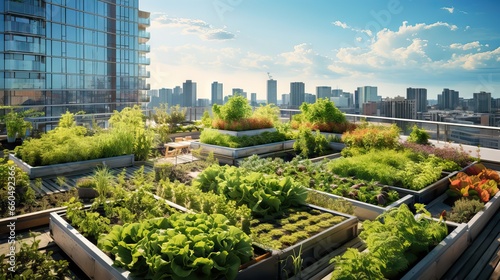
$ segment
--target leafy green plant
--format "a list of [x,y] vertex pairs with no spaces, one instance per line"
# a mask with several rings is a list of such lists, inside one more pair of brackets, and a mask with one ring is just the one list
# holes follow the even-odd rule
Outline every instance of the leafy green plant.
[[389,126],[366,124],[358,126],[355,130],[346,132],[342,135],[342,142],[346,144],[346,148],[342,152],[342,156],[349,156],[353,154],[353,150],[357,151],[360,153],[364,153],[372,149],[391,149],[399,147],[399,133],[400,131],[396,124]]
[[430,137],[430,136],[425,130],[420,128],[416,125],[414,125],[410,134],[407,140],[409,142],[423,145],[427,145],[429,143],[428,140]]
[[44,252],[38,250],[41,240],[36,238],[37,234],[33,233],[29,235],[33,238],[32,242],[20,242],[21,245],[19,251],[15,253],[15,271],[12,271],[9,263],[4,261],[6,257],[4,254],[0,256],[1,261],[0,264],[0,272],[2,276],[2,279],[45,279],[50,280],[70,278],[69,264],[67,260],[54,260],[52,257],[52,251],[48,250]]
[[307,128],[301,128],[298,137],[295,142],[293,146],[294,149],[297,153],[306,158],[308,157],[321,156],[325,154],[329,150],[330,150],[328,141],[326,139],[318,130],[314,134],[311,130]]
[[[11,211],[15,212],[15,208],[8,201],[15,201],[18,207],[22,204],[32,204],[35,202],[34,191],[30,187],[29,176],[12,161],[0,158],[0,197],[3,197],[0,201],[0,214],[5,215],[3,214]],[[7,199],[12,196],[16,199]]]
[[227,122],[231,122],[241,120],[250,117],[252,113],[252,109],[247,99],[240,95],[236,95],[229,98],[227,103],[223,105],[214,104],[212,108],[215,117]]
[[153,278],[168,277],[174,279],[200,279],[204,278],[217,279],[223,277],[227,279],[235,279],[241,264],[249,261],[253,253],[250,238],[238,228],[228,225],[228,220],[222,215],[216,214],[212,215],[202,214],[175,214],[167,218],[154,219],[122,226],[115,226],[109,234],[99,239],[98,247],[114,256],[114,264],[130,271],[133,276],[141,278]]
[[376,220],[372,221],[367,220],[362,223],[363,230],[359,236],[367,244],[367,251],[359,252],[355,249],[348,249],[346,253],[331,260],[335,263],[335,269],[332,275],[332,279],[373,279],[391,278],[396,277],[403,272],[418,259],[419,255],[427,252],[439,243],[448,233],[446,224],[441,221],[429,220],[430,214],[423,209],[423,205],[415,205],[418,211],[422,214],[416,218],[405,203],[396,208],[393,208],[387,212],[379,216]]
[[223,134],[213,129],[204,129],[201,133],[200,138],[200,142],[202,143],[221,146],[233,148],[239,148],[270,143],[279,142],[287,140],[286,136],[279,132],[264,132],[258,135],[248,136],[242,136],[240,137]]
[[470,221],[477,213],[484,209],[484,203],[475,199],[471,199],[461,198],[455,202],[453,206],[452,211],[447,215],[447,219],[454,222],[459,223],[466,223]]

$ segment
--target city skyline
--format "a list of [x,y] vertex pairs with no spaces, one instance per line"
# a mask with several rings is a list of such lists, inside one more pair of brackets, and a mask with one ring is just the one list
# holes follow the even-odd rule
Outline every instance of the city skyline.
[[378,87],[380,96],[385,97],[404,96],[408,87],[428,89],[428,99],[436,99],[445,87],[456,90],[465,98],[471,98],[473,93],[482,91],[491,92],[493,97],[500,96],[500,42],[500,31],[496,27],[500,21],[493,12],[497,10],[500,4],[494,1],[402,1],[360,1],[341,3],[317,1],[312,5],[302,1],[287,1],[287,6],[279,1],[189,1],[183,2],[140,0],[140,9],[151,12],[151,41],[151,61],[149,82],[152,88],[172,88],[189,79],[198,84],[198,95],[202,98],[210,98],[212,81],[218,81],[224,84],[224,95],[230,95],[230,88],[243,88],[248,92],[256,92],[259,100],[266,99],[267,71],[277,82],[277,96],[289,92],[290,82],[304,82],[306,92],[314,94],[317,86],[328,86],[352,92],[358,87],[369,85]]

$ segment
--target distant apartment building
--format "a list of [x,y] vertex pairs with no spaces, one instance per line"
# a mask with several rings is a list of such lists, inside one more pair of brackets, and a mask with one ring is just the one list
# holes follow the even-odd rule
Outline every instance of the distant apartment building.
[[417,115],[420,113],[421,116],[423,112],[427,112],[427,89],[423,88],[413,88],[409,87],[411,88],[407,88],[406,99],[409,100],[415,100],[415,104]]
[[146,81],[150,74],[146,69],[150,62],[146,56],[151,48],[146,44],[151,36],[145,29],[150,26],[150,13],[138,10],[138,0],[117,0],[111,1],[93,0],[79,1],[41,0],[1,0],[0,8],[0,106],[34,106],[47,116],[58,116],[68,110],[72,112],[84,111],[89,114],[100,113],[110,113],[146,100],[147,92],[150,88]]
[[367,102],[369,103],[364,103],[362,109],[361,114],[366,115],[371,115],[373,116],[378,115],[378,103],[376,102]]
[[302,82],[291,82],[290,87],[290,108],[299,108],[300,105],[304,102],[305,102],[305,84]]
[[394,98],[387,98],[379,103],[380,116],[388,117],[393,118],[412,119],[416,119],[417,117],[416,104],[416,100],[412,99],[407,99],[399,96]]
[[233,97],[234,95],[238,95],[242,96],[247,99],[247,93],[241,88],[234,88],[233,87],[232,92]]
[[334,89],[333,88],[331,97],[339,97],[343,95],[343,90],[341,89]]
[[202,98],[198,99],[197,103],[199,104],[196,104],[200,107],[209,107],[210,105],[210,99],[206,98]]
[[160,104],[165,104],[172,105],[172,96],[173,92],[172,89],[165,88],[161,88],[160,90],[159,88],[159,93],[158,95]]
[[473,94],[474,110],[475,113],[491,113],[492,109],[492,102],[491,93],[482,91],[481,92]]
[[277,81],[273,79],[269,79],[271,80],[267,80],[267,103],[269,104],[273,104],[277,105]]
[[186,107],[193,107],[197,105],[197,84],[191,80],[187,80],[185,81],[187,82],[183,83],[182,94],[182,101],[181,106]]
[[222,105],[223,103],[223,84],[216,81],[214,81],[211,86],[211,104],[217,104]]
[[[251,106],[257,106],[257,93],[251,93],[251,97],[250,102]],[[275,105],[277,104],[275,103],[274,103]]]
[[171,104],[174,105],[181,105],[181,100],[183,92],[182,87],[178,86],[177,86],[173,89],[172,100]]
[[344,96],[340,96],[338,97],[331,97],[330,100],[334,103],[337,108],[349,108],[350,106],[349,98]]
[[289,108],[290,104],[290,94],[282,94],[282,106],[285,108]]
[[316,95],[310,93],[306,93],[305,96],[305,101],[306,103],[310,103],[311,104],[316,102]]
[[459,92],[457,91],[446,88],[444,88],[441,95],[440,93],[438,96],[438,108],[442,110],[455,110],[459,105]]
[[316,89],[316,96],[318,99],[321,98],[325,98],[330,99],[332,96],[332,90],[330,86],[317,86]]
[[378,91],[377,87],[371,86],[365,86],[363,87],[359,87],[357,88],[358,98],[358,103],[360,111],[361,112],[363,112],[363,109],[364,103],[372,102],[376,102],[379,101],[378,92]]

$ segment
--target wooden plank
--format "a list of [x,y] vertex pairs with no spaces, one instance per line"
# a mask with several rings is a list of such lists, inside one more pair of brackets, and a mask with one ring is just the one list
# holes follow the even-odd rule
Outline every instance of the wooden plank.
[[482,256],[467,277],[470,279],[485,279],[489,277],[493,273],[495,266],[490,263],[496,258],[495,252],[497,252],[500,245],[500,232],[493,241],[490,245],[486,251],[484,252]]
[[497,213],[494,217],[482,231],[481,233],[477,238],[447,272],[442,279],[465,279],[465,277],[473,268],[477,261],[481,256],[487,249],[494,240],[496,235],[500,230],[498,229],[499,225],[500,217],[500,213]]

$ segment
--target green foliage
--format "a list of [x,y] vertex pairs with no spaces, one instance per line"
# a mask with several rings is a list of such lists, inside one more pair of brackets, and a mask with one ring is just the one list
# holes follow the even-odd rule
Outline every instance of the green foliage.
[[391,149],[399,147],[399,134],[400,130],[395,123],[390,126],[376,125],[371,124],[359,125],[355,130],[346,132],[342,135],[342,141],[346,144],[346,148],[342,152],[342,156],[353,156],[353,149],[363,153],[373,149]]
[[430,136],[424,129],[420,129],[417,125],[414,125],[410,134],[407,140],[409,142],[418,144],[425,145],[429,143],[428,140],[430,137]]
[[383,184],[402,187],[415,190],[419,190],[433,183],[439,179],[443,168],[449,161],[444,160],[433,156],[426,157],[411,152],[407,150],[403,151],[389,150],[373,150],[364,154],[347,158],[343,158],[333,161],[328,164],[328,170],[343,177],[355,176],[359,179],[370,181],[374,180]]
[[[4,215],[9,210],[15,212],[15,207],[8,202],[13,200],[17,206],[24,204],[30,205],[35,203],[35,193],[30,187],[29,176],[12,161],[8,161],[4,159],[0,159],[0,197],[3,197],[0,201],[0,214]],[[8,199],[10,196],[14,196],[14,200]]]
[[303,115],[304,120],[313,123],[325,123],[330,122],[341,123],[346,122],[345,115],[336,107],[334,103],[326,98],[318,98],[314,104],[303,103],[300,107],[300,109]]
[[267,175],[256,172],[249,172],[245,170],[227,166],[213,166],[204,170],[193,183],[193,186],[205,191],[213,191],[216,193],[225,195],[228,199],[236,201],[238,205],[247,205],[252,211],[253,215],[265,215],[278,212],[289,207],[303,204],[307,196],[307,193],[304,187],[290,177],[286,177],[280,178],[272,174]]
[[300,155],[305,158],[310,157],[321,156],[326,154],[327,150],[329,150],[329,144],[325,137],[317,130],[314,134],[311,130],[307,128],[301,128],[298,137],[295,142],[293,146],[294,150]]
[[347,214],[354,215],[354,207],[351,202],[344,199],[334,199],[316,192],[309,192],[306,201],[306,203],[319,206],[328,209]]
[[279,132],[264,132],[258,135],[248,136],[242,136],[240,137],[223,134],[213,129],[204,129],[200,135],[200,142],[202,143],[233,148],[239,148],[257,145],[279,142],[287,140],[286,136]]
[[261,105],[255,109],[255,110],[252,115],[252,117],[258,118],[262,118],[271,120],[273,124],[276,124],[280,122],[279,118],[280,114],[280,110],[279,107],[274,104],[268,104],[266,105]]
[[0,256],[1,261],[0,264],[0,274],[2,279],[41,279],[52,280],[70,278],[69,264],[67,260],[54,260],[52,257],[52,251],[38,251],[41,239],[36,239],[36,235],[33,233],[29,233],[33,238],[33,242],[23,242],[17,243],[21,245],[19,250],[15,255],[15,270],[14,272],[8,269],[11,267],[9,263],[4,261],[6,257],[4,254]]
[[210,128],[212,124],[212,119],[208,111],[206,110],[205,110],[202,116],[201,122],[204,128]]
[[138,223],[127,224],[123,226],[115,226],[109,234],[99,239],[98,248],[115,256],[115,265],[131,271],[132,275],[139,278],[156,278],[165,277],[175,279],[200,279],[204,278],[217,279],[221,278],[232,279],[236,277],[240,265],[250,260],[253,252],[250,238],[238,228],[228,225],[228,220],[222,215],[216,214],[212,215],[202,214],[174,214],[168,218],[164,218],[148,220]]
[[466,223],[470,221],[477,213],[484,209],[484,203],[479,200],[462,198],[454,202],[451,213],[450,212],[448,216],[448,220],[458,223]]
[[100,203],[104,203],[110,193],[111,187],[113,183],[114,179],[114,176],[111,170],[106,166],[102,166],[95,169],[94,173],[92,178],[95,184],[95,188],[97,191],[99,196],[98,199]]
[[223,195],[210,192],[204,192],[200,189],[189,186],[179,183],[172,183],[166,180],[160,182],[157,191],[160,196],[182,206],[199,213],[214,214],[222,214],[229,219],[230,224],[242,229],[245,233],[249,233],[249,222],[251,218],[251,210],[245,205],[236,206],[236,201],[229,200]]
[[252,108],[246,98],[240,95],[231,96],[226,104],[222,105],[214,104],[212,108],[215,117],[223,120],[227,122],[231,122],[241,120],[250,117],[252,114]]
[[[367,251],[359,253],[353,249],[349,250],[342,256],[337,256],[332,260],[335,264],[335,268],[332,279],[372,279],[369,277],[376,277],[376,279],[396,277],[400,273],[404,271],[418,259],[418,255],[429,251],[448,235],[446,224],[441,221],[435,221],[427,218],[430,216],[428,212],[424,212],[417,219],[405,203],[399,207],[392,209],[381,215],[374,221],[367,220],[362,223],[363,230],[359,236],[367,245]],[[419,211],[423,211],[423,207],[416,205],[416,207]],[[345,276],[346,272],[349,276]]]

